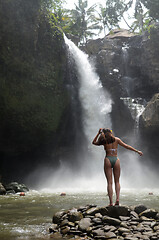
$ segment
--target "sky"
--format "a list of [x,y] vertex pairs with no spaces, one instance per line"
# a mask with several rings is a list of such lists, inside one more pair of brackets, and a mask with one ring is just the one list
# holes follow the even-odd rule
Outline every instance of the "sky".
[[[75,7],[75,5],[73,5],[78,3],[78,0],[65,0],[66,2],[66,4],[64,4],[64,7],[68,9],[74,9]],[[97,4],[99,3],[103,5],[104,6],[105,6],[106,0],[87,0],[88,4],[88,7],[92,6],[93,4]],[[119,24],[120,28],[128,29],[128,27],[124,21],[123,19]],[[124,16],[129,24],[131,25],[131,24],[133,21],[134,20],[128,19],[128,15],[125,14]],[[101,32],[100,37],[104,37],[104,33],[102,33]],[[131,9],[129,13],[133,14],[132,13],[132,11]]]

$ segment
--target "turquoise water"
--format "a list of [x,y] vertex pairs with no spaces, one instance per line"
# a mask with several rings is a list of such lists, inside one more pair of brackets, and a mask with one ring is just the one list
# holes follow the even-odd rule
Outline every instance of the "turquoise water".
[[[29,191],[25,196],[13,195],[4,196],[0,196],[0,240],[26,239],[28,240],[49,239],[48,229],[52,222],[52,217],[54,213],[61,209],[69,209],[73,207],[77,207],[82,206],[88,204],[95,204],[99,206],[106,206],[108,203],[108,198],[104,192],[69,192],[64,196],[60,196],[60,192],[54,193],[47,191]],[[134,205],[143,204],[150,208],[154,208],[159,211],[159,189],[152,190],[152,189],[139,190],[131,189],[126,189],[121,191],[121,199],[120,201],[122,205]]]

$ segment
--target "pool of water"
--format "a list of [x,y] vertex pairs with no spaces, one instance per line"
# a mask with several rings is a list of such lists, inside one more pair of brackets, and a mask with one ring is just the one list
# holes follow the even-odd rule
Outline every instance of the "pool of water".
[[[48,229],[52,222],[52,217],[54,213],[62,209],[69,209],[75,207],[83,206],[89,204],[95,204],[99,206],[104,206],[108,205],[108,197],[105,192],[67,192],[65,196],[60,196],[60,192],[50,192],[49,190],[37,191],[33,191],[27,192],[25,196],[13,195],[0,196],[0,240],[26,239],[28,240],[49,239]],[[142,190],[132,189],[123,189],[121,192],[121,196],[120,201],[122,205],[133,205],[144,204],[149,208],[153,208],[159,211],[159,189],[146,189]]]

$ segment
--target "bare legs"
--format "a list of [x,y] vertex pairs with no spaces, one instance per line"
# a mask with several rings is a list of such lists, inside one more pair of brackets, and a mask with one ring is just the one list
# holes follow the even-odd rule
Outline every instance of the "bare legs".
[[113,171],[115,185],[116,197],[116,201],[115,205],[119,205],[120,186],[119,180],[120,176],[120,162],[118,158],[114,166],[113,170],[112,172],[111,164],[108,158],[105,158],[104,163],[104,170],[107,181],[107,188],[110,204],[111,205],[113,205],[113,193],[112,182],[113,184],[112,179],[112,173]]

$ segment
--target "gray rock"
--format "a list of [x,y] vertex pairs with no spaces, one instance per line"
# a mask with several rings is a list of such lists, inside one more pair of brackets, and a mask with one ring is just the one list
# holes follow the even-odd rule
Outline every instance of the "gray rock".
[[2,183],[0,183],[0,195],[5,195],[6,193],[6,189],[4,187]]
[[96,213],[95,216],[97,218],[102,218],[102,214],[100,213]]
[[50,234],[50,238],[55,239],[61,239],[59,240],[63,239],[62,234],[58,232]]
[[159,231],[159,225],[158,225],[154,227],[154,231]]
[[126,222],[121,222],[120,227],[129,228],[129,227]]
[[113,232],[117,230],[117,228],[113,226],[111,226],[107,225],[102,228],[102,229],[107,232]]
[[155,218],[158,212],[156,210],[152,209],[148,209],[144,211],[139,214],[140,218],[142,216],[144,216],[148,218]]
[[87,231],[88,228],[91,227],[92,223],[91,224],[91,219],[89,218],[84,218],[80,220],[78,224],[78,227],[80,231]]
[[64,235],[68,233],[69,231],[70,233],[70,227],[67,226],[61,229],[61,233]]
[[92,231],[93,235],[94,235],[97,236],[95,235],[100,236],[105,236],[106,233],[101,229],[96,229],[98,230],[94,230]]
[[107,216],[104,216],[103,218],[103,222],[110,224],[112,224],[114,226],[120,225],[121,221],[118,219]]
[[16,193],[21,192],[25,192],[29,191],[28,187],[24,184],[20,184],[17,182],[12,182],[7,185],[5,187],[7,191],[14,190]]
[[134,210],[137,214],[139,214],[144,211],[147,210],[147,207],[143,205],[139,205],[135,207]]
[[74,209],[70,211],[69,210],[68,216],[68,220],[72,222],[79,221],[83,218],[83,216],[81,212],[79,212],[75,209]]
[[56,224],[59,224],[61,221],[62,216],[66,213],[63,211],[59,211],[61,212],[57,212],[53,215],[53,219],[52,222]]
[[93,207],[89,209],[86,211],[87,216],[88,215],[96,215],[94,214],[99,213],[99,208],[95,207]]
[[125,217],[130,216],[130,212],[128,207],[124,206],[110,206],[112,207],[108,207],[108,216],[116,218],[119,218],[119,216],[127,216]]
[[148,103],[144,111],[140,117],[140,127],[147,131],[155,131],[155,130],[159,131],[159,93],[158,93],[153,96],[153,97]]
[[104,207],[100,207],[99,209],[99,213],[103,214],[101,215],[103,216],[108,215],[108,208]]
[[61,227],[68,225],[69,221],[67,219],[63,220],[60,224],[60,228]]
[[131,211],[130,214],[131,217],[139,219],[139,218],[138,214],[134,211]]
[[119,219],[122,221],[126,221],[130,220],[130,217],[120,216],[119,215]]
[[99,218],[93,218],[92,221],[94,223],[97,225],[102,224],[102,220]]
[[118,230],[119,233],[121,234],[126,233],[130,233],[131,232],[128,228],[120,227]]
[[49,232],[52,233],[57,232],[58,225],[56,224],[52,224],[49,228]]

